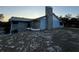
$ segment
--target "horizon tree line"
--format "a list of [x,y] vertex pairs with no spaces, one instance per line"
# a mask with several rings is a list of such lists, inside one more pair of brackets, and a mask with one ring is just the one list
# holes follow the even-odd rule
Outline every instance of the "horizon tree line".
[[65,28],[66,27],[72,27],[79,28],[79,13],[77,16],[73,17],[72,16],[71,14],[67,14],[63,17],[61,16],[59,17],[62,22],[63,22]]

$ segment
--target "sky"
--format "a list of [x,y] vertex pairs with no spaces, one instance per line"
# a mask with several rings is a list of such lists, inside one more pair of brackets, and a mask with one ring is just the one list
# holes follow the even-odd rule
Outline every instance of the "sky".
[[73,18],[74,17],[78,15],[79,15],[79,6],[54,6],[53,9],[54,13],[59,16],[65,16],[67,14],[71,14]]
[[[32,19],[40,17],[45,15],[45,6],[0,6],[0,14],[4,14],[4,16],[5,16],[3,21],[8,21],[10,17],[11,18],[13,16],[18,17],[31,18]],[[54,13],[58,16],[63,16],[67,14],[72,14],[72,16],[74,16],[79,15],[79,6],[52,6],[53,10]]]

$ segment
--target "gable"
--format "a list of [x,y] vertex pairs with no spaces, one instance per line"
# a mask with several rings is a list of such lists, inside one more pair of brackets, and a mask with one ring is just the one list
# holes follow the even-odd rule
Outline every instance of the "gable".
[[59,17],[58,19],[57,16],[53,15],[53,20],[59,21]]
[[61,21],[60,20],[57,16],[53,15],[53,28],[58,28],[62,26],[60,23]]

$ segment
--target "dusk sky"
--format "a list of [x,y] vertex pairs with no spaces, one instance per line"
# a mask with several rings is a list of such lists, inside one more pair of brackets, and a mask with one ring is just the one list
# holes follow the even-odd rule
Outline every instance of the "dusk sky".
[[[0,14],[4,14],[5,18],[4,17],[4,21],[7,21],[10,17],[14,16],[19,17],[32,18],[36,18],[42,16],[46,15],[45,14],[45,7],[43,6],[13,6],[15,7],[11,6],[0,6]],[[79,15],[79,7],[77,6],[71,6],[73,7],[69,6],[53,6],[52,9],[53,7],[53,12],[58,16],[64,16],[66,14],[72,14],[72,16],[74,16]]]

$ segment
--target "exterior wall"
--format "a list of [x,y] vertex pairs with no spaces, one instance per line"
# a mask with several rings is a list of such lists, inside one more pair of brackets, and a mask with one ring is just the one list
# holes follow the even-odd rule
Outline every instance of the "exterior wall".
[[40,18],[36,20],[35,20],[31,23],[32,25],[31,24],[32,28],[33,29],[38,29],[42,30],[46,29],[46,17],[41,17],[43,18]]
[[19,22],[17,28],[18,26],[18,30],[19,32],[26,31],[27,25],[27,23],[23,22]]
[[15,21],[13,21],[18,23],[14,24],[13,23],[12,21],[11,23],[11,27],[10,31],[11,33],[15,31],[16,30],[18,31],[16,32],[21,32],[26,31],[26,29],[28,26],[28,22]]
[[10,32],[11,34],[14,30],[18,29],[17,25],[18,27],[18,24],[13,24],[12,20],[10,23],[11,25]]
[[[51,24],[52,25],[51,29],[56,28],[60,28],[64,26],[62,24],[61,26],[59,19],[54,15],[52,15]],[[47,21],[46,17],[44,17],[40,19],[40,30],[48,29],[47,28]]]
[[47,25],[46,21],[46,17],[43,17],[40,21],[40,30],[42,30],[46,29],[46,23]]
[[40,27],[40,22],[39,21],[41,20],[36,19],[38,20],[34,20],[31,24],[32,28],[35,29],[39,29],[40,28],[39,25]]
[[[51,23],[52,27],[51,29],[56,28],[60,28],[64,26],[59,24],[61,23],[60,22],[59,19],[55,16],[53,14],[52,18],[53,16],[52,20],[51,18],[52,24]],[[48,29],[47,28],[47,21],[46,17],[44,17],[40,19],[40,30]]]
[[[10,33],[11,33],[15,31],[15,32],[23,32],[23,31],[26,31],[26,29],[30,28],[30,29],[34,29],[35,30],[35,29],[45,30],[45,29],[50,28],[48,27],[49,26],[51,27],[50,29],[53,29],[53,28],[60,28],[60,27],[63,27],[63,25],[60,25],[60,22],[59,19],[55,15],[52,14],[52,17],[49,16],[49,19],[47,19],[47,17],[43,16],[44,17],[38,18],[37,20],[33,20],[33,21],[14,21],[15,22],[15,24],[13,23],[13,21],[10,21],[11,23]],[[50,20],[50,21],[47,21],[47,20]],[[48,24],[48,23],[51,23],[51,24]],[[30,26],[27,25],[30,24]],[[50,22],[50,21],[52,21]],[[52,27],[51,27],[52,26]],[[49,29],[48,30],[49,30]]]
[[[31,22],[25,21],[13,21],[18,23],[13,24],[12,20],[11,22],[11,27],[10,32],[17,30],[19,32],[27,31],[26,30],[27,28],[38,29],[43,30],[47,29],[47,20],[45,16],[43,17]],[[52,28],[51,29],[55,28],[59,28],[63,25],[60,25],[60,22],[58,18],[54,15],[51,17],[54,19],[51,19],[52,23]],[[28,24],[30,24],[30,27],[28,27]]]
[[63,26],[64,25],[60,25],[60,22],[58,18],[56,18],[53,14],[53,21],[52,19],[53,22],[52,27],[55,28],[59,28]]

